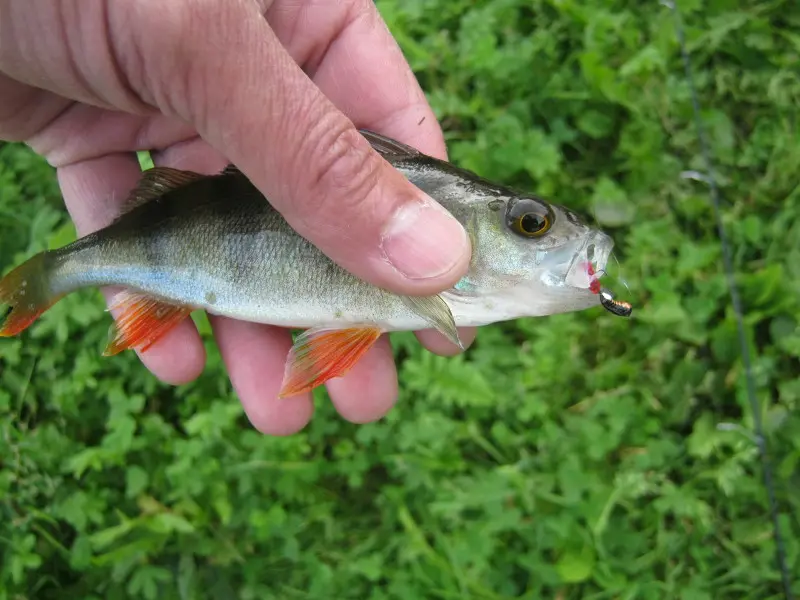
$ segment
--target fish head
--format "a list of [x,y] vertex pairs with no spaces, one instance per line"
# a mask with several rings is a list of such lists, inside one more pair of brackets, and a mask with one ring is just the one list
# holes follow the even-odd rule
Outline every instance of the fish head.
[[605,271],[614,243],[608,235],[590,226],[574,212],[565,207],[550,203],[531,195],[516,195],[489,200],[476,208],[466,226],[473,243],[473,258],[469,273],[455,288],[455,294],[470,300],[477,309],[486,312],[485,321],[554,314],[579,310],[600,305],[598,280]]

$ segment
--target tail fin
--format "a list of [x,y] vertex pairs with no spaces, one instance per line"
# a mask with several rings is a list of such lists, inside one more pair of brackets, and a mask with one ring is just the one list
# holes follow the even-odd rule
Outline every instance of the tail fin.
[[53,295],[51,291],[50,280],[49,257],[45,251],[36,255],[6,275],[0,282],[0,337],[8,337],[17,335],[29,327],[42,314],[57,302],[62,297]]

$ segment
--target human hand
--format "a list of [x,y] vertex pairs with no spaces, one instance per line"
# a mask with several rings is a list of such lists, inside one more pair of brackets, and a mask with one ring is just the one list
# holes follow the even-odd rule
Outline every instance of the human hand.
[[[467,270],[470,245],[462,227],[434,204],[422,210],[420,221],[393,231],[398,210],[417,207],[427,198],[369,148],[355,127],[373,129],[445,159],[443,135],[408,65],[370,0],[317,1],[313,0],[173,0],[167,3],[150,0],[7,0],[0,4],[0,139],[24,141],[56,167],[64,200],[81,236],[109,224],[141,174],[134,151],[151,149],[155,164],[214,174],[233,161],[295,228],[339,264],[369,282],[402,294],[434,294],[454,284]],[[276,398],[292,338],[286,329],[210,316],[213,332],[234,388],[252,424],[266,434],[287,435],[303,428],[314,413],[310,394],[283,400]],[[346,376],[326,383],[333,403],[342,416],[357,423],[381,418],[397,400],[397,375],[389,343],[385,335]],[[187,320],[139,357],[159,379],[177,385],[197,378],[205,363],[204,348],[192,320]],[[459,350],[434,330],[416,333],[427,349],[444,355]],[[474,330],[459,330],[465,346],[474,339]]]

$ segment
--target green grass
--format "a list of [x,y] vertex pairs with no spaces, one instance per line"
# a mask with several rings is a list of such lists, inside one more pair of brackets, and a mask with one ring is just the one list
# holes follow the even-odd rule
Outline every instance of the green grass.
[[[445,126],[452,160],[482,175],[529,189],[594,216],[614,238],[635,311],[631,322],[597,310],[487,327],[465,357],[442,359],[422,352],[407,334],[393,337],[400,364],[401,399],[386,420],[365,426],[348,425],[319,395],[317,417],[303,433],[284,439],[263,437],[249,427],[209,340],[209,366],[198,382],[175,389],[158,384],[131,355],[100,359],[109,322],[97,292],[68,296],[21,338],[0,341],[0,598],[363,599],[765,599],[782,597],[758,452],[747,432],[753,424],[707,186],[681,177],[682,170],[703,169],[671,14],[656,2],[556,1],[381,0],[379,4]],[[800,8],[795,1],[682,1],[690,50],[716,165],[743,298],[759,398],[775,467],[775,480],[795,594],[800,594],[800,380],[800,68]],[[0,266],[4,271],[47,245],[61,245],[73,237],[51,169],[19,144],[0,149]]]

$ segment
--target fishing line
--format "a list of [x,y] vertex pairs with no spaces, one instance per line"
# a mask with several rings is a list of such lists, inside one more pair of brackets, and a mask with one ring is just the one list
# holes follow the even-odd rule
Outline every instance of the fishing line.
[[622,271],[622,268],[616,255],[612,250],[611,257],[616,265],[618,275],[615,276],[615,279],[621,283],[626,289],[629,294],[632,294],[630,287],[626,279],[621,275]]
[[717,183],[702,121],[697,91],[694,82],[690,59],[686,44],[684,28],[675,0],[660,0],[661,4],[671,9],[674,15],[675,29],[683,60],[685,73],[691,96],[696,130],[702,158],[705,164],[706,173],[699,177],[690,177],[704,182],[709,186],[716,226],[722,250],[725,273],[734,310],[746,381],[747,394],[753,415],[754,425],[754,441],[759,451],[762,463],[763,480],[767,491],[776,547],[776,562],[780,571],[784,593],[786,600],[793,600],[793,596],[783,540],[780,527],[778,505],[773,480],[771,463],[763,430],[760,406],[756,393],[749,349],[746,338],[742,305],[735,278],[730,246],[721,216],[721,202]]

